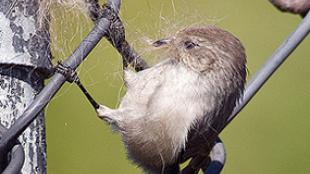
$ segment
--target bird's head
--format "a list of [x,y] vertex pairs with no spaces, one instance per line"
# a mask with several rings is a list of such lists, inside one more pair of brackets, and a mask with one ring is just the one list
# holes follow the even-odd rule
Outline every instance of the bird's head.
[[170,57],[176,59],[181,62],[183,62],[186,66],[195,71],[201,72],[223,67],[227,65],[238,66],[244,66],[246,59],[245,52],[244,48],[239,40],[230,33],[219,28],[214,26],[208,25],[210,26],[193,26],[185,28],[179,31],[174,35],[168,38],[159,40],[153,43],[153,46],[161,48],[166,49]]

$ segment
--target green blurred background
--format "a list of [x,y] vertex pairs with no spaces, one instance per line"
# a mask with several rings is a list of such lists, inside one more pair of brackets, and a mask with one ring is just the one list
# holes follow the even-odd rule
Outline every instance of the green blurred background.
[[[222,174],[260,174],[264,173],[273,174],[284,174],[289,173],[308,174],[310,170],[310,132],[310,109],[306,107],[310,104],[310,58],[310,38],[307,38],[268,82],[249,104],[229,126],[222,132],[221,137],[225,143],[228,155],[227,163]],[[157,62],[143,45],[146,38],[157,39],[164,37],[187,25],[200,24],[214,24],[231,32],[241,40],[247,50],[249,75],[250,78],[287,36],[291,33],[301,20],[301,17],[279,12],[266,0],[225,0],[133,0],[127,0],[122,2],[121,15],[126,27],[128,40],[151,62]],[[143,172],[126,159],[126,153],[119,135],[112,132],[109,127],[96,117],[96,113],[75,85],[66,84],[46,108],[48,155],[48,173],[53,174],[118,173],[138,174]],[[98,101],[111,107],[117,107],[122,89],[120,55],[103,39],[79,68],[80,77],[90,91]],[[55,7],[52,12],[52,20],[51,29],[53,53],[56,61],[66,58],[86,35],[93,25],[85,15],[71,8],[63,8]]]

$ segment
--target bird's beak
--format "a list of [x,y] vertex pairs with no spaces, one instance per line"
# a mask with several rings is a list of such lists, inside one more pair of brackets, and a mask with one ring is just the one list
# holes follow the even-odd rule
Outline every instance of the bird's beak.
[[152,46],[157,47],[159,47],[170,43],[171,40],[169,39],[160,39],[162,40],[158,40],[152,43]]

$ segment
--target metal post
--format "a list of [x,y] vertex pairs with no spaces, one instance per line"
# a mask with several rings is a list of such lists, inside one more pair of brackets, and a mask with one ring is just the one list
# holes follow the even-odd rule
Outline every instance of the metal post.
[[[51,58],[49,43],[50,44],[47,22],[43,27],[39,29],[37,12],[39,8],[39,0],[31,0],[27,1],[21,0],[0,0],[0,121],[6,128],[10,128],[17,119],[21,117],[23,112],[30,104],[43,87],[43,82],[44,78],[42,72],[51,68],[50,58]],[[21,173],[29,174],[27,173],[38,174],[45,173],[46,169],[46,149],[45,136],[44,113],[39,111],[38,116],[30,126],[23,132],[19,138],[25,152],[25,162]],[[14,152],[10,157],[14,159]]]
[[[66,80],[63,74],[55,73],[49,82],[29,105],[23,106],[26,108],[24,112],[17,120],[14,120],[14,122],[8,131],[4,132],[0,141],[0,160],[4,157],[9,150],[11,150],[17,137],[23,133],[32,121],[36,119],[38,115],[51,99],[60,88]],[[100,18],[93,29],[69,58],[63,62],[64,66],[71,67],[72,69],[76,69],[78,65],[82,62],[105,34],[110,26],[110,21],[105,18]],[[120,5],[120,0],[109,0],[108,2],[114,9],[117,13]],[[7,166],[0,162],[0,170]],[[27,173],[33,173],[32,171]]]

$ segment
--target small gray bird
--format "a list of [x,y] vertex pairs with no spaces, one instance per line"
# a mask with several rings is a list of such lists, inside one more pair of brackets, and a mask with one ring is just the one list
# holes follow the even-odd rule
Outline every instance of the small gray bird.
[[290,12],[295,14],[299,14],[303,16],[305,16],[310,9],[310,0],[268,0],[273,4],[280,10],[286,12]]
[[147,172],[157,174],[164,173],[165,167],[173,164],[182,158],[190,158],[198,155],[208,157],[207,148],[211,143],[207,135],[217,133],[224,125],[227,118],[231,113],[243,92],[246,79],[246,57],[244,48],[238,39],[228,32],[214,26],[192,26],[179,31],[169,38],[154,42],[153,46],[163,49],[167,54],[167,58],[154,66],[139,72],[135,72],[129,69],[124,69],[124,79],[127,91],[118,108],[113,110],[101,104],[96,110],[99,117],[113,126],[115,130],[121,134],[130,158]]

